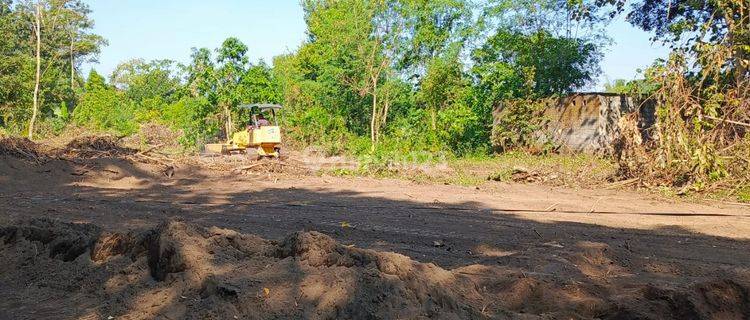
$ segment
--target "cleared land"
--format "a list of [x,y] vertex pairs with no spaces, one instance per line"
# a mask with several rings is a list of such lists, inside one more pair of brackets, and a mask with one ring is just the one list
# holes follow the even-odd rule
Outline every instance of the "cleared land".
[[6,153],[0,163],[0,318],[61,318],[219,318],[234,317],[252,319],[299,318],[469,318],[744,319],[750,317],[750,208],[738,205],[685,203],[622,190],[594,190],[489,182],[473,187],[390,180],[305,174],[299,167],[262,165],[242,174],[194,160],[166,171],[163,165],[142,163],[121,157],[34,161]]

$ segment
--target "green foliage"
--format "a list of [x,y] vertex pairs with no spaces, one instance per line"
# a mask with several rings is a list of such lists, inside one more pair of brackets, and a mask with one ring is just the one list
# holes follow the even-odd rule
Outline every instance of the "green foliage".
[[14,131],[20,131],[29,116],[29,106],[31,105],[34,71],[32,56],[28,54],[31,42],[27,40],[30,36],[30,28],[26,28],[26,21],[22,15],[15,10],[10,1],[4,0],[0,2],[0,51],[0,123]]
[[157,98],[161,99],[165,103],[169,103],[176,100],[179,96],[181,92],[181,84],[173,69],[174,62],[169,60],[156,60],[147,62],[141,59],[134,59],[122,63],[117,66],[110,78],[110,83],[117,88],[125,93],[126,97],[138,104],[147,107],[154,104],[153,99]]
[[65,102],[61,102],[59,106],[53,108],[52,111],[55,116],[49,119],[51,123],[53,132],[56,134],[60,134],[67,125],[71,119],[70,112],[69,114],[69,109]]
[[404,1],[396,1],[398,10],[402,18],[409,37],[402,45],[400,51],[404,52],[398,66],[410,71],[411,67],[422,68],[429,64],[432,59],[448,52],[454,53],[459,51],[469,37],[476,31],[472,19],[472,4],[467,1],[459,0],[408,0]]
[[313,145],[323,147],[326,154],[330,155],[339,154],[346,150],[347,142],[352,136],[346,127],[344,117],[340,115],[330,114],[325,108],[319,107],[311,107],[306,109],[290,113],[286,113],[284,126],[286,139],[298,143],[301,147]]
[[539,137],[535,136],[539,129],[542,117],[540,113],[544,107],[543,103],[535,100],[525,99],[519,100],[509,100],[505,101],[500,109],[500,115],[497,117],[498,121],[493,128],[492,135],[492,145],[498,147],[500,151],[506,151],[529,146],[537,143]]
[[73,120],[77,125],[95,130],[112,131],[124,135],[128,135],[136,132],[138,128],[134,118],[136,107],[134,103],[126,98],[124,94],[108,87],[103,88],[99,87],[94,87],[82,95],[80,102],[73,114]]
[[460,63],[457,56],[454,55],[448,58],[440,57],[432,59],[429,63],[426,74],[422,79],[420,90],[417,94],[417,100],[433,113],[454,106],[464,104],[468,93],[469,83],[464,74]]
[[105,78],[93,69],[89,73],[87,80],[84,86],[85,91],[93,91],[103,89],[105,89],[109,86],[107,86]]
[[197,98],[185,97],[177,101],[164,107],[162,111],[160,121],[171,127],[174,130],[178,130],[182,132],[182,136],[180,142],[184,147],[198,148],[200,143],[205,142],[218,133],[219,124],[217,119],[211,116],[213,108],[208,100],[204,98]]
[[[544,97],[556,94],[564,94],[583,87],[591,82],[599,72],[599,62],[602,55],[598,48],[595,44],[582,39],[570,38],[561,38],[553,36],[548,31],[540,31],[527,35],[519,32],[500,30],[490,38],[482,47],[473,53],[474,59],[478,66],[480,73],[486,69],[497,72],[508,73],[512,71],[513,75],[495,75],[506,80],[510,84],[520,85],[521,79],[525,82],[519,87],[508,86],[509,94],[517,97],[523,94],[530,94],[537,97]],[[524,92],[523,86],[527,86],[531,91]],[[504,66],[497,66],[498,63],[504,63]],[[490,67],[483,67],[487,63]]]
[[216,49],[216,57],[215,61],[210,50],[205,48],[199,49],[193,49],[192,62],[185,69],[187,76],[186,92],[192,97],[205,99],[214,110],[205,115],[220,120],[221,128],[225,137],[231,136],[234,127],[245,123],[249,120],[245,111],[237,110],[237,106],[243,103],[279,103],[281,93],[270,69],[263,61],[256,65],[250,63],[247,57],[248,47],[236,38],[228,38],[223,42],[221,47]]
[[626,94],[632,90],[630,86],[629,87],[630,81],[623,79],[616,79],[611,82],[608,81],[604,83],[604,88],[605,92],[609,93]]
[[369,100],[367,97],[372,89],[369,85],[368,68],[373,68],[378,62],[372,63],[369,58],[378,60],[382,58],[378,51],[377,44],[372,38],[376,8],[372,3],[354,0],[345,0],[341,1],[305,1],[302,6],[305,10],[309,39],[299,50],[295,57],[296,61],[292,65],[300,69],[295,71],[302,86],[313,87],[316,94],[308,104],[324,107],[331,113],[344,116],[347,127],[351,132],[362,135],[366,133],[370,124]]
[[[93,22],[89,17],[90,11],[87,5],[79,0],[63,0],[59,1],[43,0],[38,2],[42,10],[41,57],[41,77],[40,81],[39,110],[43,116],[51,116],[53,109],[63,102],[73,107],[76,99],[76,90],[80,84],[80,76],[77,71],[81,64],[92,59],[106,42],[103,38],[92,33]],[[19,1],[1,0],[0,5],[0,70],[0,116],[4,124],[16,131],[25,130],[31,114],[32,95],[35,84],[35,37],[31,23],[35,14],[37,1]]]
[[[610,93],[624,94],[633,96],[646,97],[652,95],[655,91],[659,89],[659,84],[654,82],[650,79],[645,78],[643,79],[638,79],[629,81],[622,79],[617,79],[611,82],[604,83],[605,92]],[[661,62],[657,61],[654,65],[658,65]]]
[[247,55],[248,47],[236,38],[228,38],[223,42],[221,47],[216,50],[217,52],[216,66],[214,78],[216,81],[214,97],[218,105],[236,106],[244,101],[244,88],[241,84],[246,72],[248,61]]
[[243,100],[247,102],[260,103],[275,103],[281,101],[280,91],[273,75],[272,70],[265,62],[261,61],[259,64],[250,66],[247,70],[241,81],[241,85],[245,91],[245,94]]

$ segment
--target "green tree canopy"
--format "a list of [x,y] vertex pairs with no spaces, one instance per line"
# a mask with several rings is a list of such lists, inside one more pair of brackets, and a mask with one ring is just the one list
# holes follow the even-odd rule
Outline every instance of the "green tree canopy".
[[156,60],[147,62],[142,59],[134,59],[122,63],[117,66],[110,77],[110,83],[117,88],[125,92],[125,96],[139,104],[149,99],[159,99],[167,104],[176,101],[179,97],[182,85],[179,78],[176,74],[173,61],[169,60]]

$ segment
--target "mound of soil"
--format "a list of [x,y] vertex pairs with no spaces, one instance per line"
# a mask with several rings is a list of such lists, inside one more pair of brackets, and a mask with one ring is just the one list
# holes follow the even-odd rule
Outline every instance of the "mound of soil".
[[0,228],[0,283],[0,310],[13,315],[32,306],[41,310],[60,310],[55,314],[30,314],[29,318],[59,317],[70,318],[85,317],[103,319],[111,316],[131,319],[178,318],[203,319],[337,319],[412,319],[427,318],[456,319],[483,318],[478,308],[469,302],[481,298],[468,281],[434,265],[418,263],[404,256],[342,246],[326,235],[314,232],[292,234],[279,243],[219,228],[203,228],[180,222],[165,222],[154,229],[139,233],[111,234],[91,225],[64,223],[43,219],[23,222]]
[[136,153],[135,149],[125,147],[121,145],[119,139],[113,136],[85,136],[83,137],[78,137],[70,141],[64,148],[62,152],[65,156],[79,158],[113,157],[131,155]]
[[5,137],[0,137],[0,155],[7,156],[28,160],[38,161],[43,159],[46,157],[45,153],[41,151],[40,147],[35,143],[27,138]]
[[[750,316],[750,304],[747,287],[729,280],[703,282],[684,288],[669,288],[653,285],[635,286],[613,293],[562,285],[539,274],[510,271],[499,267],[471,266],[449,271],[434,265],[416,262],[403,255],[344,246],[319,232],[296,232],[277,242],[225,229],[200,227],[179,221],[167,221],[150,230],[126,233],[108,233],[93,225],[65,223],[44,219],[34,219],[0,227],[0,314],[0,318],[27,319],[85,318],[90,319],[331,319],[579,319],[743,319]],[[593,247],[580,261],[589,260],[604,249]]]

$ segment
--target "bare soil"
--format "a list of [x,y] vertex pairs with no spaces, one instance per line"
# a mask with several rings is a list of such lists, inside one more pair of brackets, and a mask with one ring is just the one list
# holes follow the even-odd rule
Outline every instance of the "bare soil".
[[194,161],[178,164],[166,175],[162,164],[137,162],[116,156],[30,161],[21,147],[0,149],[0,319],[337,319],[750,319],[750,208],[720,203],[686,203],[629,191],[573,189],[489,182],[478,187],[420,184],[407,181],[332,177],[305,173],[297,166],[257,166],[264,169],[239,171]]

